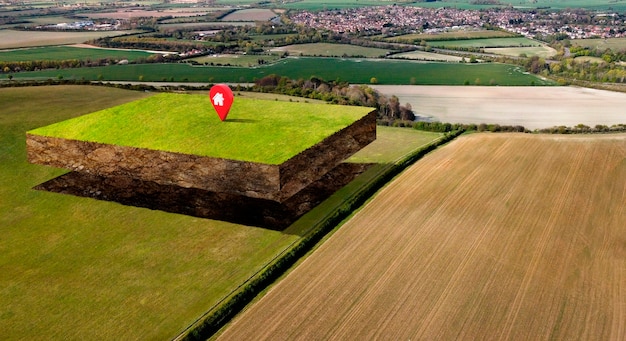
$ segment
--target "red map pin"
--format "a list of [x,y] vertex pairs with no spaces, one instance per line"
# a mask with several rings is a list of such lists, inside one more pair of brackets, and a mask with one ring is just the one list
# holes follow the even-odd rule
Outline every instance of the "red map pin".
[[215,84],[210,90],[209,95],[211,102],[217,113],[222,122],[225,120],[231,107],[234,100],[233,94],[230,88],[225,84]]

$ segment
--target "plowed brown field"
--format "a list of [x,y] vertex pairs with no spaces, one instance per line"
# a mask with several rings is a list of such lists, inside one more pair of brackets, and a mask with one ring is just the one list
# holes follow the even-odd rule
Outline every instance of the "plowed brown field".
[[453,340],[520,340],[575,339],[626,340],[626,135],[586,136],[562,136],[497,134],[475,134],[462,137],[430,154],[399,176],[301,264],[262,298],[237,318],[220,336],[220,340],[339,340]]

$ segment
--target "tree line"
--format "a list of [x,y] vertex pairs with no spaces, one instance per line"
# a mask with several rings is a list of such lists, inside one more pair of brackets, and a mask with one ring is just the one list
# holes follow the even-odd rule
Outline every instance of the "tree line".
[[416,118],[409,103],[401,105],[398,97],[394,95],[389,97],[382,94],[372,88],[365,85],[351,85],[347,82],[335,81],[327,81],[318,77],[313,76],[308,79],[301,79],[295,80],[274,74],[271,74],[255,81],[254,85],[249,90],[253,91],[275,93],[283,94],[292,96],[316,99],[335,104],[364,106],[377,108],[378,114],[378,119],[382,121],[392,122],[397,120],[412,121]]

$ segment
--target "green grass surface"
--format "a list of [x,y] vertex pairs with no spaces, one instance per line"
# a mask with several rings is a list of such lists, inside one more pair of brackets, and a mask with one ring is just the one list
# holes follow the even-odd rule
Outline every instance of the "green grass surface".
[[268,101],[243,98],[236,98],[226,121],[222,122],[214,111],[209,96],[165,93],[33,130],[32,134],[126,146],[269,164],[280,164],[365,116],[374,109],[362,107]]
[[142,32],[138,30],[120,31],[92,31],[64,32],[42,31],[20,31],[8,29],[0,30],[0,49],[11,49],[25,47],[60,45],[82,43],[92,39],[110,36],[116,36]]
[[577,39],[571,40],[572,45],[576,45],[593,49],[597,49],[603,51],[608,48],[615,51],[626,49],[626,38],[615,38],[603,39],[600,38],[596,39]]
[[525,55],[528,57],[537,56],[541,58],[549,58],[554,56],[558,53],[555,49],[550,47],[546,45],[547,46],[529,47],[516,47],[494,48],[485,48],[483,52],[490,53],[511,56],[517,57],[518,56]]
[[384,57],[389,51],[385,49],[366,47],[344,44],[318,43],[311,43],[309,44],[295,44],[272,49],[272,51],[277,51],[281,52],[286,51],[293,55],[318,56],[336,57],[341,56],[360,56],[370,58]]
[[454,47],[459,48],[472,48],[495,47],[510,47],[533,46],[541,46],[542,44],[534,40],[523,37],[510,37],[506,38],[487,38],[463,40],[432,41],[428,41],[428,45],[433,47],[446,48],[446,47],[450,48]]
[[240,66],[246,67],[249,66],[257,66],[259,60],[263,60],[266,62],[274,62],[281,58],[277,55],[232,55],[210,55],[193,58],[189,59],[202,64],[211,64],[215,65],[219,64],[223,65]]
[[66,195],[35,191],[32,187],[63,173],[58,169],[26,163],[25,132],[33,128],[144,97],[145,93],[95,87],[68,87],[0,88],[0,183],[0,288],[0,327],[3,339],[110,339],[170,339],[298,237],[262,229],[132,207]]
[[53,46],[49,47],[44,47],[10,50],[0,51],[0,61],[25,61],[48,60],[68,60],[72,59],[83,60],[95,60],[107,58],[119,60],[126,59],[133,61],[140,58],[146,58],[153,54],[145,51],[121,50],[104,49],[94,48],[84,48],[64,46]]
[[478,31],[458,30],[459,31],[443,32],[434,34],[420,33],[407,34],[386,38],[389,41],[419,42],[422,40],[427,40],[460,39],[471,39],[490,38],[509,37],[514,36],[514,34],[506,31],[482,30]]
[[[31,188],[64,172],[50,167],[28,164],[26,160],[25,131],[145,97],[146,93],[98,87],[56,86],[52,87],[15,88],[0,89],[0,193],[0,309],[0,327],[3,339],[90,340],[171,339],[279,253],[300,238],[297,234],[301,233],[363,182],[365,178],[353,182],[289,228],[286,233],[156,211],[66,195],[36,191]],[[411,129],[385,128],[378,133],[378,139],[410,143],[414,139],[423,141],[423,133]],[[377,153],[403,153],[395,142],[378,148]],[[401,133],[401,139],[386,136]]]
[[533,75],[526,74],[520,67],[511,65],[494,63],[485,64],[429,63],[399,60],[375,59],[311,58],[287,58],[273,64],[256,68],[204,66],[194,67],[182,64],[165,64],[119,65],[102,67],[13,73],[15,79],[23,78],[54,79],[60,76],[66,79],[111,80],[134,81],[141,79],[145,81],[220,82],[251,82],[271,74],[276,74],[294,79],[309,79],[312,75],[329,80],[338,80],[361,84],[368,84],[373,76],[378,80],[378,84],[459,85],[463,85],[467,79],[472,82],[476,79],[493,79],[500,85],[511,85],[552,84]]
[[[416,130],[408,128],[401,128],[382,126],[377,126],[377,139],[362,150],[356,153],[347,160],[348,162],[361,163],[367,163],[394,162],[411,152],[425,145],[442,136],[442,133],[428,132],[421,131],[416,135]],[[396,146],[391,149],[390,146]]]

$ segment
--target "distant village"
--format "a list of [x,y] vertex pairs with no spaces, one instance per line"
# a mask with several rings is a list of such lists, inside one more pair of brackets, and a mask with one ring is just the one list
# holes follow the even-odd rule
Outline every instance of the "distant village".
[[[465,10],[453,8],[425,8],[410,6],[387,5],[366,7],[317,11],[293,11],[286,14],[293,23],[317,29],[328,30],[335,32],[362,35],[372,35],[379,34],[390,36],[412,33],[437,33],[450,30],[465,30],[490,28],[504,30],[535,39],[544,39],[551,36],[557,36],[561,39],[613,38],[626,36],[626,16],[617,13],[597,12],[581,9],[574,9],[557,11],[541,10],[519,10],[512,8],[498,8],[478,10]],[[73,22],[39,26],[35,29],[48,30],[116,30],[129,28],[123,20],[101,21],[84,20]]]
[[314,12],[304,11],[291,14],[291,19],[296,23],[319,29],[326,29],[339,33],[351,33],[392,35],[421,32],[432,33],[461,28],[482,28],[486,27],[497,28],[523,35],[530,38],[541,36],[561,35],[570,39],[587,38],[603,38],[624,37],[626,33],[625,18],[617,13],[596,13],[578,9],[554,12],[535,10],[522,11],[513,9],[462,10],[451,8],[438,8],[436,9],[390,5],[386,6],[367,7]]

